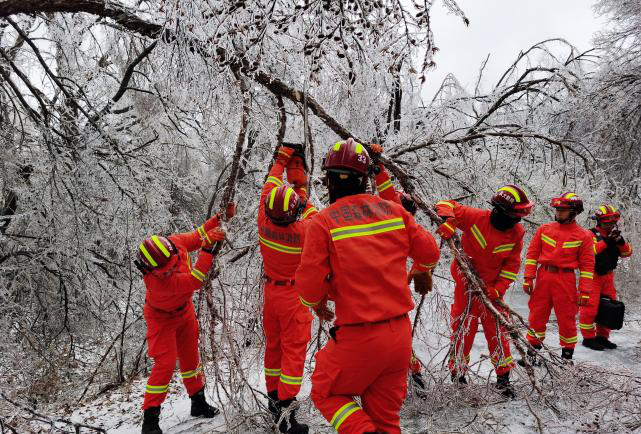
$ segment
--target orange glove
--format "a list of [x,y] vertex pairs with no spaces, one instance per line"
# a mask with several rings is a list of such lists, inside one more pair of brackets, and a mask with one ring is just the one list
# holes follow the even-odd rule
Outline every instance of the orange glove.
[[526,294],[530,295],[531,294],[534,287],[534,280],[535,279],[526,277],[523,284],[523,290]]
[[492,287],[486,287],[484,293],[485,291],[486,296],[490,299],[490,301],[494,302],[501,299],[501,295],[496,288]]
[[206,251],[210,250],[216,242],[225,240],[226,235],[223,229],[219,227],[213,229],[208,231],[203,238],[201,248]]
[[454,235],[456,231],[456,220],[453,218],[448,218],[437,228],[436,233],[446,240],[450,239]]
[[589,300],[589,294],[584,292],[580,292],[578,295],[577,302],[578,306],[585,306],[588,304]]
[[295,150],[289,147],[284,146],[280,146],[278,149],[276,158],[276,162],[280,162],[283,166],[287,166],[288,163]]
[[375,155],[379,155],[383,153],[383,149],[382,145],[378,144],[370,144],[369,148],[370,148],[372,154]]
[[307,175],[304,162],[301,156],[298,154],[292,156],[289,160],[287,166],[287,181],[291,184],[298,188],[306,186],[308,181]]
[[421,295],[426,295],[432,291],[433,285],[432,273],[431,270],[424,272],[416,272],[410,276],[414,283],[414,291]]

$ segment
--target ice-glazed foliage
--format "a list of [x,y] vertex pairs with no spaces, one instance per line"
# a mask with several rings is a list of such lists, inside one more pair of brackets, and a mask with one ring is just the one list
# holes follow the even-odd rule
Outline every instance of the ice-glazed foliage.
[[[258,197],[276,145],[283,140],[305,142],[312,172],[311,198],[320,208],[328,203],[320,181],[320,162],[329,144],[350,135],[367,143],[383,143],[386,156],[405,173],[423,202],[455,197],[464,204],[485,207],[492,192],[503,183],[519,183],[537,204],[534,213],[525,224],[528,240],[537,225],[550,220],[549,199],[569,189],[583,197],[587,209],[609,200],[623,208],[622,230],[633,243],[638,242],[639,123],[639,40],[641,8],[633,1],[600,0],[596,9],[611,18],[612,25],[597,38],[597,50],[580,54],[568,41],[553,39],[526,48],[488,90],[462,88],[454,76],[447,76],[434,100],[424,101],[420,89],[438,58],[438,37],[430,29],[430,9],[443,6],[460,18],[461,30],[469,23],[457,2],[376,0],[124,1],[21,0],[0,2],[0,174],[0,328],[0,371],[3,389],[31,402],[70,403],[95,396],[99,391],[145,376],[144,284],[132,262],[136,246],[148,234],[191,230],[206,218],[209,205],[218,210],[226,190],[238,204],[238,214],[227,226],[229,240],[217,261],[221,271],[208,288],[209,302],[196,295],[209,380],[226,406],[229,428],[247,432],[265,423],[259,416],[245,416],[259,407],[248,380],[262,364],[260,263],[255,226]],[[428,317],[416,337],[431,344],[428,370],[440,378],[448,339],[433,339],[435,330],[447,334],[446,299],[435,297],[427,300],[423,314]],[[623,294],[635,295],[635,258],[623,274]],[[434,396],[455,405],[441,381]],[[445,275],[450,261],[446,253],[437,273]],[[418,220],[431,229],[429,220],[419,211]],[[590,225],[585,213],[579,223]]]

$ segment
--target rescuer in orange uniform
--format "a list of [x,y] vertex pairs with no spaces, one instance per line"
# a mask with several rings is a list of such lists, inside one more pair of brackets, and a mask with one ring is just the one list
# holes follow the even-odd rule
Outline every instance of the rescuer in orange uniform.
[[617,300],[614,271],[617,266],[619,257],[626,258],[632,256],[632,248],[624,239],[616,226],[621,216],[619,212],[613,205],[606,204],[597,208],[593,217],[597,222],[596,228],[591,229],[594,235],[596,257],[595,262],[595,272],[593,289],[588,303],[580,308],[579,325],[583,338],[583,345],[591,349],[599,351],[606,349],[614,349],[618,346],[609,340],[610,329],[599,325],[595,325],[595,321],[601,296],[608,297],[613,300]]
[[[181,377],[191,399],[191,415],[213,419],[220,411],[207,403],[204,394],[204,377],[198,351],[198,325],[191,296],[202,286],[213,260],[213,248],[215,242],[225,240],[225,234],[219,226],[219,216],[214,216],[193,232],[175,234],[165,237],[154,235],[144,240],[138,248],[136,265],[143,274],[146,290],[144,314],[147,325],[148,355],[155,360],[147,383],[143,406],[144,412],[142,434],[162,434],[159,424],[160,406],[165,399],[178,359]],[[201,250],[196,264],[192,265],[189,251]],[[231,218],[235,212],[234,204],[229,204],[226,217]]]
[[[524,230],[520,224],[520,220],[531,212],[533,204],[521,188],[514,185],[507,185],[498,189],[491,199],[492,210],[483,210],[461,205],[454,201],[441,201],[436,204],[437,214],[446,220],[437,228],[437,232],[443,239],[449,239],[459,227],[462,231],[461,245],[485,285],[485,293],[491,301],[501,300],[509,287],[516,279],[520,267]],[[504,328],[498,324],[496,317],[490,312],[478,297],[470,296],[466,289],[464,280],[457,261],[452,261],[451,274],[455,281],[454,302],[451,309],[452,327],[452,352],[449,364],[453,382],[467,384],[465,376],[472,346],[480,319],[497,376],[496,388],[506,397],[515,397],[509,379],[510,371],[513,367],[513,361]],[[498,311],[502,310],[500,306],[496,305]]]
[[[406,261],[409,255],[420,265],[438,262],[439,250],[431,234],[419,226],[411,215],[397,204],[366,193],[370,157],[362,145],[349,140],[337,143],[330,149],[323,163],[331,205],[312,220],[308,227],[301,262],[296,274],[296,285],[302,304],[313,309],[322,316],[328,297],[335,302],[336,320],[331,332],[333,338],[316,354],[316,365],[312,377],[311,397],[315,405],[339,434],[386,432],[390,434],[401,433],[399,412],[407,390],[406,378],[411,356],[411,326],[407,313],[414,307],[407,283]],[[331,275],[330,285],[322,284],[327,275]],[[360,395],[362,407],[353,400]]]
[[[377,163],[378,173],[375,174],[375,183],[380,197],[401,204],[406,211],[415,216],[417,210],[417,206],[411,196],[403,192],[397,192],[383,164]],[[413,352],[410,365],[410,373],[415,386],[415,391],[418,396],[424,399],[427,398],[426,391],[426,386],[422,374],[422,367],[420,362]],[[432,272],[434,267],[436,267],[436,263],[426,265],[427,273],[416,273],[416,268],[413,268],[408,275],[408,284],[413,280],[415,285],[422,285],[424,288],[419,288],[418,292],[430,292],[432,289]],[[373,144],[369,146],[372,154],[372,158],[376,164],[379,155],[383,152],[382,146],[377,144]]]
[[[578,225],[574,218],[583,211],[583,201],[572,192],[566,192],[559,197],[552,199],[551,206],[556,209],[555,221],[539,226],[532,239],[527,252],[524,276],[524,291],[530,295],[529,304],[529,329],[527,339],[534,348],[540,349],[545,336],[548,319],[553,307],[557,318],[562,357],[568,360],[572,358],[577,339],[576,318],[579,306],[586,304],[592,291],[595,259],[592,233]],[[578,295],[577,290],[575,271],[578,267],[579,271]],[[533,362],[536,357],[530,351],[530,357]]]
[[[294,400],[301,387],[307,345],[311,337],[311,314],[298,300],[295,285],[294,274],[300,262],[306,227],[310,219],[318,212],[307,200],[306,195],[307,178],[300,155],[295,155],[295,149],[287,146],[281,146],[261,192],[258,219],[259,243],[264,265],[264,295],[263,324],[266,341],[265,360],[265,377],[269,400],[268,407],[277,422],[283,409],[289,407]],[[306,434],[309,427],[296,421],[295,412],[291,411],[288,417],[278,425],[281,432]],[[293,188],[283,183],[283,173],[287,167],[287,179],[293,184]]]

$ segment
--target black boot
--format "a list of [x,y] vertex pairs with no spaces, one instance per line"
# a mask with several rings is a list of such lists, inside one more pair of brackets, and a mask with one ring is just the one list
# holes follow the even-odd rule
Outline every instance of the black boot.
[[221,412],[218,409],[210,405],[206,401],[204,391],[204,387],[195,394],[191,396],[191,416],[196,417],[213,418]]
[[603,336],[597,336],[596,338],[601,345],[606,349],[616,349],[618,345],[612,342],[607,338]]
[[414,391],[419,398],[423,400],[427,400],[427,393],[425,383],[422,374],[419,372],[411,374],[414,388],[413,386]]
[[[529,349],[527,351],[526,357],[531,366],[537,367],[535,366],[541,366],[541,362],[538,360],[537,355],[537,351],[541,350],[543,346],[537,345],[533,345],[533,346],[536,351],[533,351]],[[520,358],[517,362],[518,365],[523,367],[526,365],[524,360]]]
[[268,392],[268,409],[272,415],[274,422],[278,422],[277,421],[279,417],[279,410],[277,405],[278,401],[278,394],[277,390],[272,391]]
[[497,375],[497,379],[496,386],[497,390],[504,396],[507,398],[512,399],[516,396],[509,379],[510,375],[508,371],[507,373],[501,375]]
[[599,351],[603,351],[605,348],[599,341],[596,337],[594,338],[583,339],[582,345],[592,350]]
[[[296,410],[292,409],[289,413],[289,417],[284,417],[279,426],[279,430],[281,433],[294,434],[308,434],[309,429],[307,425],[298,423],[295,416]],[[281,414],[286,411],[292,403],[297,399],[292,398],[291,399],[278,401],[278,416],[277,420],[279,419]]]
[[453,373],[451,375],[451,380],[455,385],[464,386],[462,385],[467,385],[468,383],[466,379],[463,375],[460,375]]
[[561,357],[566,360],[572,360],[574,349],[572,348],[562,348]]
[[162,431],[159,426],[159,418],[161,407],[150,407],[145,410],[143,415],[142,434],[162,434]]

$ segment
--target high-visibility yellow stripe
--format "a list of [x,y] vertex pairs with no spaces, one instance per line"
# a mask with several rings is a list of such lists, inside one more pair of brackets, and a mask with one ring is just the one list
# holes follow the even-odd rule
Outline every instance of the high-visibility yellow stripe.
[[476,225],[475,223],[471,228],[471,231],[474,236],[479,244],[480,244],[481,248],[485,249],[487,245],[487,243],[482,234]]
[[266,183],[271,183],[277,185],[275,186],[279,186],[283,185],[283,181],[275,177],[271,176],[270,175],[267,179]]
[[541,234],[541,237],[542,241],[549,245],[553,247],[556,247],[557,242],[553,239],[544,234]]
[[356,154],[362,154],[364,148],[363,148],[362,144],[358,143],[357,142],[355,149]]
[[271,190],[269,204],[269,209],[272,209],[273,211],[275,196],[277,192],[277,188],[274,188]]
[[442,225],[444,226],[453,233],[455,232],[455,231],[454,227],[449,224],[448,222],[444,222]]
[[391,187],[392,187],[392,181],[388,179],[388,180],[384,182],[377,186],[379,193],[384,191]]
[[449,202],[447,201],[440,201],[436,203],[437,207],[439,205],[443,205],[447,206],[451,208],[455,208],[455,206]]
[[153,267],[156,267],[158,265],[155,261],[151,256],[145,247],[143,243],[141,243],[139,247],[140,250],[148,261]]
[[592,272],[584,271],[580,271],[580,277],[589,279],[593,279],[593,274]]
[[361,410],[361,408],[356,402],[352,401],[342,406],[342,407],[335,413],[330,421],[330,423],[337,432],[338,432],[341,425],[350,415],[359,410]]
[[389,219],[367,224],[349,226],[341,227],[330,230],[332,236],[332,240],[336,241],[348,238],[355,237],[374,235],[386,232],[403,229],[405,228],[405,226],[402,218],[395,218],[393,219]]
[[574,193],[567,193],[564,197],[565,199],[569,199],[576,196]]
[[288,246],[271,241],[266,239],[259,235],[259,242],[264,245],[264,246],[280,252],[291,254],[302,254],[302,248]]
[[423,264],[418,264],[419,266],[429,270],[430,269],[434,269],[437,265],[436,261],[435,263]]
[[576,335],[572,337],[566,337],[559,335],[560,341],[566,343],[575,343],[578,341],[578,337]]
[[199,375],[202,371],[202,365],[200,365],[194,370],[193,370],[181,372],[181,378],[184,379],[193,378]]
[[576,241],[572,241],[564,242],[562,246],[562,248],[572,248],[579,247],[582,245],[582,241],[580,240]]
[[535,332],[531,330],[528,330],[528,335],[532,337],[535,337],[539,339],[545,338],[546,334],[546,332]]
[[292,188],[287,188],[285,195],[285,198],[283,206],[283,211],[288,211],[290,199],[291,195],[295,192],[294,191]]
[[521,199],[519,193],[514,188],[507,186],[500,188],[499,191],[506,191],[512,194],[514,197],[516,201],[516,203],[520,203],[521,201]]
[[517,274],[505,270],[501,270],[499,274],[499,276],[512,281],[516,281],[517,277]]
[[298,385],[302,384],[302,377],[298,377],[290,376],[284,374],[280,374],[280,381],[283,383],[293,385]]
[[508,244],[500,245],[494,248],[493,253],[499,253],[513,250],[515,243],[510,243],[512,244]]
[[592,330],[596,328],[595,324],[593,323],[589,324],[579,323],[579,328],[582,330]]
[[311,213],[316,213],[318,212],[316,208],[312,206],[305,211],[302,216],[303,219],[307,218]]
[[600,208],[599,206],[599,210],[603,213],[601,214],[607,214],[607,210],[606,210],[605,206],[601,206]]
[[280,377],[281,373],[281,369],[278,369],[264,368],[265,375],[268,376]]
[[307,307],[312,308],[318,305],[320,303],[318,302],[309,302],[304,299],[300,296],[299,297],[300,303]]
[[510,356],[509,357],[502,359],[493,358],[492,356],[491,360],[492,364],[496,366],[497,367],[504,367],[509,365],[513,363],[513,358],[514,357]]
[[167,392],[169,388],[169,385],[155,386],[147,384],[145,389],[146,393],[153,394],[162,394]]
[[161,251],[166,257],[170,257],[171,254],[162,243],[156,235],[153,235],[151,238],[154,243]]
[[533,259],[526,259],[525,264],[528,265],[537,265],[537,260]]
[[336,152],[340,150],[342,143],[343,142],[339,142],[335,143],[335,144],[333,148],[333,152],[334,151]]
[[203,282],[206,276],[200,271],[195,268],[191,270],[191,275],[201,282]]

